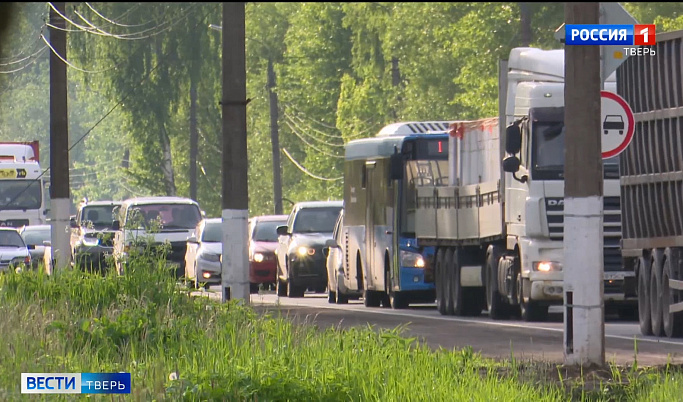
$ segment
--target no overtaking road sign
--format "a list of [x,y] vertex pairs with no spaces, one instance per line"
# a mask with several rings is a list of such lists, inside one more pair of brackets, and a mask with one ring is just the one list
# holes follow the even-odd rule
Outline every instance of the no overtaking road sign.
[[633,137],[634,131],[634,118],[633,113],[630,107],[624,99],[615,93],[607,91],[601,91],[601,137],[602,159],[608,159],[614,157],[623,152],[630,143]]

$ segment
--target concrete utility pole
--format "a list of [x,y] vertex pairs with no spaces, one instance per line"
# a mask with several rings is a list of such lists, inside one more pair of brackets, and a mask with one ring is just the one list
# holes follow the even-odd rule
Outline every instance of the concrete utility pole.
[[222,162],[222,207],[222,226],[223,230],[222,245],[222,277],[223,301],[234,299],[241,299],[248,305],[250,298],[248,272],[248,189],[247,170],[248,166],[246,124],[246,78],[245,55],[245,2],[223,2],[223,18],[222,39],[223,43],[222,58],[223,89],[222,93],[223,139]]
[[190,165],[189,169],[190,183],[190,198],[196,201],[198,200],[197,169],[198,141],[197,112],[197,94],[196,81],[191,78],[190,97],[190,117],[189,121],[190,137]]
[[[565,189],[564,212],[564,301],[565,305],[564,330],[565,362],[569,364],[592,365],[604,365],[605,357],[604,343],[603,260],[603,176],[601,152],[600,121],[601,111],[600,78],[600,46],[576,45],[565,45]],[[565,24],[599,24],[599,3],[591,3],[565,3]]]
[[[50,174],[51,224],[51,240],[52,254],[56,264],[55,268],[65,268],[70,262],[70,226],[69,219],[71,206],[69,174],[69,153],[67,91],[67,66],[53,51],[50,55]],[[56,9],[64,16],[66,2],[54,2],[49,15],[50,23],[57,28],[50,27],[49,34],[51,44],[55,51],[66,60],[67,56],[65,21],[55,10]]]
[[274,213],[277,215],[283,214],[282,197],[281,166],[280,157],[279,134],[278,119],[278,96],[274,89],[276,85],[276,76],[274,71],[273,62],[269,58],[267,69],[267,85],[269,93],[271,142],[272,146],[272,158],[274,202]]

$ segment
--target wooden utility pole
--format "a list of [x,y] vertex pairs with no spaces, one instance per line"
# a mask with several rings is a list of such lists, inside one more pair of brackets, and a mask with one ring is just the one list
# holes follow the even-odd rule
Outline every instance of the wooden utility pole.
[[69,150],[67,92],[67,66],[55,52],[67,61],[66,30],[65,20],[58,13],[65,14],[65,2],[54,2],[49,14],[50,24],[55,27],[49,27],[50,42],[55,51],[50,54],[50,166],[51,232],[51,241],[52,253],[57,269],[67,267],[70,262],[70,226],[69,219],[71,206],[69,174]]
[[[603,258],[603,176],[600,135],[601,95],[600,47],[589,45],[565,45],[565,169],[564,232],[564,300],[565,304],[564,331],[565,360],[567,364],[604,365],[605,355],[604,345]],[[565,24],[599,24],[599,3],[591,3],[565,3]]]
[[270,113],[270,128],[271,134],[273,181],[274,203],[274,212],[277,216],[283,213],[282,198],[281,166],[280,157],[279,135],[278,116],[278,96],[274,89],[276,85],[276,76],[274,71],[273,62],[269,58],[267,69],[267,85],[269,93]]
[[222,72],[223,76],[222,105],[223,128],[222,171],[222,226],[223,230],[222,245],[222,277],[223,301],[237,299],[249,304],[248,253],[248,189],[247,170],[248,166],[246,122],[246,78],[245,55],[245,2],[223,2],[222,51]]

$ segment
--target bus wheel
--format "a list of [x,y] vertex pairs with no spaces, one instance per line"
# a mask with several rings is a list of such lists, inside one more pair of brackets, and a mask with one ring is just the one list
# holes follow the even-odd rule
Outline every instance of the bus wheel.
[[636,262],[636,269],[638,273],[638,283],[637,290],[638,310],[639,322],[641,334],[647,336],[652,335],[652,330],[650,310],[649,282],[650,274],[649,260],[644,257],[640,257]]

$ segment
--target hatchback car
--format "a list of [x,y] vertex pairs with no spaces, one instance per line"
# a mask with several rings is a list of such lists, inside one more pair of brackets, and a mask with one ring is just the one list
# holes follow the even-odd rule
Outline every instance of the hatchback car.
[[278,238],[277,256],[278,274],[276,286],[278,296],[303,297],[306,290],[311,289],[318,293],[323,293],[327,287],[328,279],[325,255],[322,253],[328,239],[332,239],[332,233],[336,222],[343,205],[343,201],[310,201],[295,204],[288,218],[287,224],[277,228]]
[[222,271],[220,258],[222,253],[222,218],[209,218],[200,221],[195,230],[196,235],[188,238],[185,256],[185,271],[187,280],[193,282],[195,288],[199,288],[200,283],[211,284],[220,284]]
[[251,218],[249,222],[249,273],[250,289],[251,293],[257,293],[260,285],[268,287],[275,287],[276,275],[277,268],[275,258],[275,253],[278,243],[277,227],[286,224],[288,215],[264,215]]
[[50,242],[51,238],[51,225],[29,225],[21,228],[19,232],[29,250],[31,258],[31,267],[35,269],[42,262],[45,251],[45,241]]
[[31,259],[29,251],[23,239],[16,228],[0,227],[0,272],[5,272],[11,269],[21,268],[23,269],[29,267],[31,263]]

